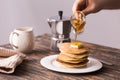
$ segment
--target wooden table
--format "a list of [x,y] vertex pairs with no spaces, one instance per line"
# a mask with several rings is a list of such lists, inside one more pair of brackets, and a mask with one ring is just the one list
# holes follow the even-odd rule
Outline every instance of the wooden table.
[[[50,50],[49,45],[50,47],[50,35],[46,34],[38,36],[35,39],[35,46],[34,50],[30,53],[26,53],[26,54],[28,57],[27,59],[23,61],[23,63],[18,66],[13,74],[6,74],[0,73],[0,80],[120,80],[120,49],[118,49],[102,46],[90,43],[84,42],[83,42],[85,46],[89,48],[90,52],[90,56],[92,56],[99,59],[107,61],[113,64],[112,66],[104,64],[103,63],[103,68],[98,71],[90,73],[82,74],[70,74],[55,72],[47,69],[41,66],[40,62],[41,58],[45,57],[46,56],[50,55],[59,54]],[[3,45],[2,47],[11,48],[11,47],[8,43],[7,45]]]

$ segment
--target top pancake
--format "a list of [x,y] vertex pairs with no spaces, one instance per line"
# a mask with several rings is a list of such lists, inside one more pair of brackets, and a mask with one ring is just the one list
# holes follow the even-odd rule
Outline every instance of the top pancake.
[[64,52],[72,54],[82,54],[87,52],[89,51],[85,48],[84,47],[79,49],[80,48],[75,48],[71,47],[71,43],[62,43],[61,45],[60,43],[59,50],[62,52]]

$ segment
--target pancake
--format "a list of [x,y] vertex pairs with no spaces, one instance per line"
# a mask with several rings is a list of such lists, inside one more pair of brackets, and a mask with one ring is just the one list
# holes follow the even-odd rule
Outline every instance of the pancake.
[[88,52],[81,54],[71,54],[64,52],[63,52],[59,54],[63,54],[69,57],[80,59],[86,57],[88,57]]
[[71,47],[71,43],[63,43],[59,46],[59,50],[62,52],[73,54],[81,54],[87,52],[89,51],[85,48],[84,47],[79,49],[77,48],[75,48]]
[[81,42],[78,46],[77,44],[79,43],[77,41],[77,43],[73,45],[71,47],[71,43],[64,43],[60,44],[59,48],[60,52],[60,53],[57,58],[56,60],[59,64],[60,63],[61,66],[65,67],[74,68],[78,68],[85,67],[87,65],[88,59],[88,51],[89,53],[88,49],[85,48]]
[[75,63],[75,64],[86,61],[88,59],[86,58],[82,59],[84,60],[67,60],[63,59],[65,60],[58,58],[56,59],[60,60],[64,62],[71,63]]
[[74,63],[78,63],[83,61],[87,59],[87,57],[79,58],[74,58],[67,56],[63,54],[59,54],[58,59],[64,61],[65,62]]
[[86,66],[88,61],[89,60],[83,61],[85,62],[75,63],[69,63],[62,61],[58,59],[55,61],[59,62],[59,65],[60,63],[62,67],[66,67],[69,68],[67,67],[72,68],[81,68]]

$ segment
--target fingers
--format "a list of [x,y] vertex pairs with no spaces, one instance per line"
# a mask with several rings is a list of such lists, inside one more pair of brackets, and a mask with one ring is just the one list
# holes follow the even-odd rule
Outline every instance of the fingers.
[[74,2],[72,9],[72,12],[75,13],[78,9],[77,8],[79,7],[77,2]]
[[91,8],[88,7],[85,9],[81,11],[86,15],[91,14],[89,13],[93,13],[92,12]]
[[72,9],[73,13],[77,11],[81,11],[86,7],[86,3],[85,2],[86,0],[76,0],[73,5]]
[[81,11],[86,15],[90,14],[91,12],[92,14],[92,9],[93,9],[92,5],[89,4],[88,0],[76,0],[73,5],[72,10],[74,14],[76,11]]

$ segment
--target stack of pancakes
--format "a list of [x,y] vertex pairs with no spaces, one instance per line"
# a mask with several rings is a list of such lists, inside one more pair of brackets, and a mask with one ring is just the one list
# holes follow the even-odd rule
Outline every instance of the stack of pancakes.
[[86,49],[83,45],[79,45],[82,47],[76,48],[71,46],[71,43],[62,43],[59,47],[60,53],[57,58],[57,62],[59,62],[60,63],[62,67],[77,68],[85,67],[87,65],[88,59],[88,49]]

